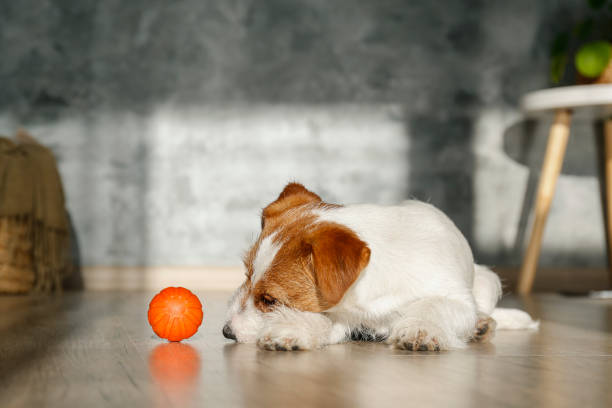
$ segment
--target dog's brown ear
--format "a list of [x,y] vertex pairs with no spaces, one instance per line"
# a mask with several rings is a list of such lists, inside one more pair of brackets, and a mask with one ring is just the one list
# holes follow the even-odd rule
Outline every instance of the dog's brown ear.
[[316,194],[308,190],[302,185],[298,183],[288,183],[285,187],[276,200],[263,209],[263,215],[265,218],[272,217],[294,207],[312,202],[322,202],[321,198]]
[[356,234],[347,228],[337,224],[329,223],[321,223],[319,227],[306,238],[305,243],[311,247],[313,273],[321,304],[324,310],[336,305],[342,298],[347,290],[355,281],[361,272],[368,264],[370,257],[370,250],[365,242],[359,239]]

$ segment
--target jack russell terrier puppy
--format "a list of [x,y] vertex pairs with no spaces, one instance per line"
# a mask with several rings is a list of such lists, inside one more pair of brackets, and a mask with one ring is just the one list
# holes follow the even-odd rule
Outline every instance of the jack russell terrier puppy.
[[472,252],[465,238],[449,218],[430,204],[412,200],[397,206],[365,205],[338,205],[325,203],[319,196],[298,183],[289,183],[276,200],[263,209],[260,236],[245,256],[246,280],[237,290],[230,302],[228,320],[223,329],[223,336],[246,344],[256,342],[259,347],[270,350],[306,350],[356,339],[384,341],[402,350],[433,351],[462,348],[470,341],[487,341],[496,329],[535,329],[539,325],[521,310],[494,308],[502,292],[499,277],[486,267],[474,263]]

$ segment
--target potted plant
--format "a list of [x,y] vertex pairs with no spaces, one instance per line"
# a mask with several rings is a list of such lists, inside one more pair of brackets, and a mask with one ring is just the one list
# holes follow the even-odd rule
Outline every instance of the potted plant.
[[[559,33],[553,41],[551,51],[551,68],[550,75],[551,81],[555,84],[568,81],[580,84],[603,83],[612,83],[612,0],[587,0],[590,10],[586,17],[574,25],[571,30]],[[573,70],[570,66],[569,61],[573,62]]]

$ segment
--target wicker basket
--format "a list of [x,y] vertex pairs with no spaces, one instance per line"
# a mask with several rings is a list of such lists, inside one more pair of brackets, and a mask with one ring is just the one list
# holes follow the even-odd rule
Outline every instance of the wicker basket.
[[28,292],[32,289],[35,278],[35,274],[33,265],[32,236],[32,224],[28,218],[24,217],[0,217],[0,293],[24,293]]

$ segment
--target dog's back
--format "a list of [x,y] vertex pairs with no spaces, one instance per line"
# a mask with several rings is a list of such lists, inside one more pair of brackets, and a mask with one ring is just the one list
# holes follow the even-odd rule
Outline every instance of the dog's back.
[[317,214],[320,220],[333,222],[346,226],[357,233],[360,238],[367,243],[371,251],[370,263],[334,310],[338,311],[355,308],[355,312],[363,313],[363,307],[368,307],[368,311],[377,315],[395,311],[398,306],[422,297],[451,295],[457,297],[472,298],[474,267],[473,256],[467,241],[449,218],[433,206],[412,199],[399,206],[353,205],[322,210]]

